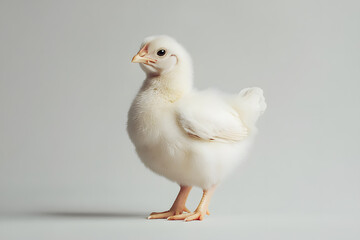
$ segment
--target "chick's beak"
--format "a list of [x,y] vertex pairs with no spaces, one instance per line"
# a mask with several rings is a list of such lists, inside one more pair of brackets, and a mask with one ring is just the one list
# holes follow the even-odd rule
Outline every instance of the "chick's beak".
[[143,63],[148,64],[149,62],[154,63],[156,63],[157,60],[151,58],[146,56],[147,52],[148,54],[147,48],[148,46],[146,45],[133,57],[131,62],[136,63]]
[[131,62],[136,63],[144,63],[146,64],[150,62],[155,63],[156,63],[157,60],[147,57],[143,56],[141,56],[138,54],[133,57]]

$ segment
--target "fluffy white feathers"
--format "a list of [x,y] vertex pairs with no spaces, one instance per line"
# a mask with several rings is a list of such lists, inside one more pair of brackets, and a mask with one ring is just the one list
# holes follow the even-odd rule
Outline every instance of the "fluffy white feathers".
[[189,135],[202,140],[209,141],[225,142],[226,143],[237,142],[243,140],[248,134],[247,128],[246,128],[241,120],[239,115],[220,95],[215,92],[209,91],[202,92],[195,92],[183,99],[179,101],[179,104],[176,113],[179,124]]
[[[147,38],[142,45],[140,50],[133,60],[140,63],[143,69],[147,73],[147,77],[133,102],[128,115],[128,132],[140,158],[147,167],[159,174],[182,185],[197,186],[206,189],[219,182],[243,160],[252,142],[253,137],[256,132],[255,123],[260,115],[266,108],[262,90],[258,88],[251,88],[245,89],[238,94],[231,96],[214,91],[197,91],[192,88],[192,71],[191,58],[182,46],[171,38],[164,36]],[[162,56],[158,56],[163,54],[163,50],[167,53]]]

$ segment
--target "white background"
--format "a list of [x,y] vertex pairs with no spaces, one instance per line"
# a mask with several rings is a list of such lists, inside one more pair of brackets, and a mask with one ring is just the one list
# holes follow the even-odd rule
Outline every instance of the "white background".
[[[358,239],[360,235],[360,156],[359,144],[360,128],[359,90],[360,72],[360,5],[358,1],[259,1],[21,1],[0,1],[0,239],[7,239],[87,239],[130,239],[136,236],[149,238],[206,237],[218,238],[223,229],[229,237],[241,236],[253,239],[340,239]],[[188,49],[194,61],[196,87],[200,89],[212,87],[236,94],[244,87],[258,86],[264,89],[268,108],[258,124],[260,131],[255,145],[246,163],[217,189],[210,205],[211,216],[200,223],[171,223],[162,220],[148,221],[144,219],[151,211],[164,211],[170,207],[178,191],[176,184],[154,174],[143,166],[136,154],[126,132],[127,111],[145,75],[137,65],[129,63],[144,37],[156,34],[167,34],[174,37]],[[201,189],[193,189],[187,206],[194,210],[200,199]]]

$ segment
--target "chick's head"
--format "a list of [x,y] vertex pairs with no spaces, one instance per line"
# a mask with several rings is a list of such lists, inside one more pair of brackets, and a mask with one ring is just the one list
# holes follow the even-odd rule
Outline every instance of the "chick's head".
[[141,68],[148,74],[153,75],[159,75],[167,73],[179,67],[191,62],[191,60],[185,49],[178,43],[173,38],[166,36],[152,36],[145,39],[141,45],[140,50],[137,54],[133,57],[132,62],[136,63],[140,63]]

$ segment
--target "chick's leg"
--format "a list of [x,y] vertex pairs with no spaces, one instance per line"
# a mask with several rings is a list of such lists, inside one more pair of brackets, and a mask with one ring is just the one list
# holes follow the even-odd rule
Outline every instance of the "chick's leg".
[[203,195],[201,200],[197,208],[194,212],[190,213],[186,213],[168,217],[168,220],[181,220],[188,221],[199,220],[203,220],[205,214],[209,215],[208,207],[212,196],[215,190],[215,187],[217,186],[214,186],[207,190],[203,190]]
[[179,186],[181,187],[176,199],[173,204],[169,211],[161,212],[155,212],[151,213],[148,219],[155,219],[168,218],[168,217],[176,215],[181,214],[185,211],[186,212],[191,212],[186,208],[185,204],[188,196],[192,187],[190,186]]

